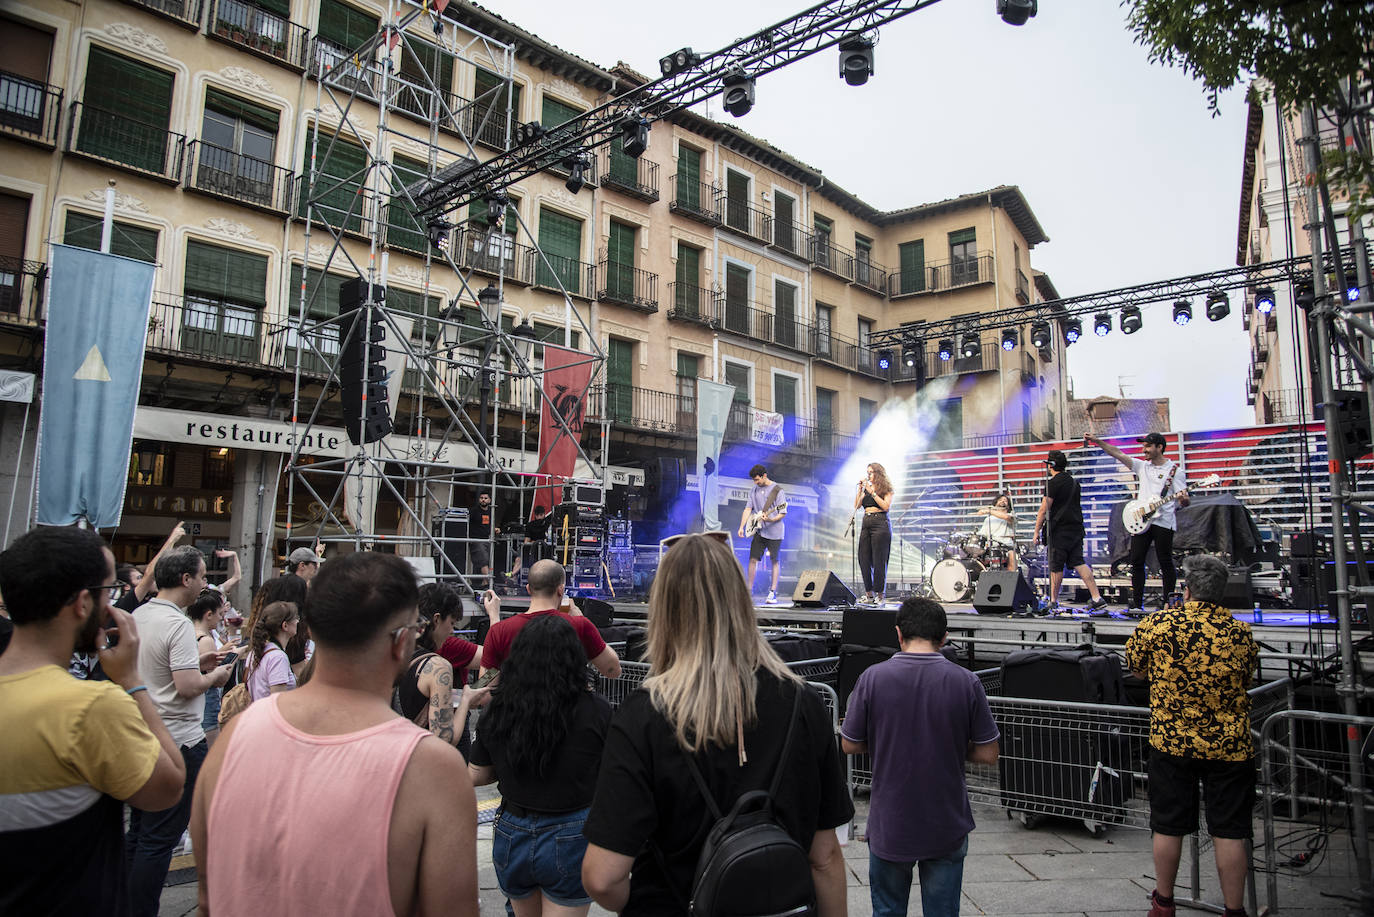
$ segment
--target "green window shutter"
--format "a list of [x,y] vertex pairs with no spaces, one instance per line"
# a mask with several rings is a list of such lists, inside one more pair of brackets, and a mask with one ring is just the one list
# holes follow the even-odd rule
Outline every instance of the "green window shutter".
[[[476,101],[473,107],[474,115],[473,125],[481,140],[504,147],[506,124],[506,108],[507,94],[506,81],[493,72],[477,67],[474,96]],[[519,120],[521,87],[518,83],[511,83],[512,125]],[[493,113],[488,118],[487,112]]]
[[678,352],[677,357],[677,376],[687,378],[697,378],[699,373],[699,358],[697,355]]
[[92,45],[89,53],[80,130],[77,145],[80,150],[155,172],[163,172],[166,161],[173,81],[172,75]]
[[855,247],[856,255],[865,260],[871,260],[872,244],[872,240],[856,235],[855,240]]
[[397,154],[393,160],[392,178],[393,196],[386,210],[387,236],[388,245],[423,254],[429,247],[427,225],[416,216],[409,199],[401,192],[402,188],[428,176],[427,164]]
[[726,363],[724,372],[726,384],[732,385],[735,389],[733,399],[734,403],[750,404],[752,400],[752,393],[750,387],[750,375],[748,367],[732,363]]
[[623,266],[633,267],[635,263],[635,251],[636,227],[612,220],[610,224],[610,228],[608,244],[608,260]]
[[403,44],[403,53],[401,67],[402,77],[427,90],[430,80],[440,92],[448,92],[452,86],[453,55],[429,43],[415,38],[407,34]]
[[377,32],[379,22],[377,18],[336,0],[320,0],[319,24],[317,33],[320,38],[346,50],[354,50]]
[[749,297],[752,275],[747,269],[731,264],[726,267],[726,294],[725,327],[732,332],[747,335],[751,334],[749,306]]
[[[363,172],[367,159],[365,150],[341,137],[334,140],[330,150],[330,137],[322,131],[319,140],[319,165],[315,183],[316,206],[332,226],[357,232],[361,229],[362,209],[358,196],[364,177]],[[304,216],[308,198],[302,193],[299,206],[300,212]],[[308,173],[308,160],[302,171],[303,176]],[[312,136],[307,142],[307,153],[313,141]]]
[[[534,323],[537,341],[553,343],[558,346],[563,346],[564,330],[562,326]],[[570,340],[572,349],[580,349],[580,330],[573,329],[571,335]]]
[[775,193],[775,218],[779,224],[784,224],[790,231],[794,218],[794,199],[787,195],[780,193]]
[[796,287],[788,283],[775,281],[775,311],[777,323],[780,327],[785,323],[792,323],[795,319],[795,309]]
[[677,166],[677,176],[676,199],[683,206],[693,210],[700,209],[701,155],[700,151],[680,145]]
[[551,130],[581,115],[583,111],[546,95],[542,99],[541,123],[544,128]]
[[[157,259],[158,231],[135,226],[117,220],[113,223],[111,235],[111,253],[154,264]],[[67,211],[63,242],[68,245],[99,251],[102,232],[102,218],[75,211]]]
[[899,245],[900,293],[907,293],[919,292],[925,290],[925,280],[924,245],[923,240],[918,240]]
[[[469,227],[486,231],[489,227],[487,216],[487,208],[485,202],[479,200],[469,204]],[[519,204],[518,198],[511,197],[511,206],[506,209],[504,233],[513,236],[517,234],[519,225],[516,215]]]
[[611,179],[622,185],[631,186],[638,186],[638,160],[625,153],[618,138],[611,142],[609,149],[609,172]]
[[676,270],[676,280],[678,284],[686,284],[699,287],[700,279],[700,250],[679,242],[678,246]]
[[206,90],[205,108],[235,118],[275,135],[279,125],[279,113],[273,109],[258,105],[211,87]]
[[774,376],[773,411],[781,414],[789,420],[795,421],[797,394],[797,379],[787,376]]
[[975,228],[968,228],[949,233],[949,243],[951,246],[965,243],[974,243],[976,240]]
[[254,0],[257,6],[268,11],[276,14],[285,19],[289,19],[291,14],[290,5],[290,0]]
[[731,170],[727,172],[727,195],[730,201],[737,201],[745,204],[749,204],[749,177],[741,173]]
[[[309,315],[315,318],[326,318],[338,315],[342,286],[349,278],[339,275],[311,269],[308,275],[308,284],[306,292],[306,302]],[[292,264],[287,302],[289,316],[293,321],[299,306],[299,296],[302,274],[301,264]]]
[[[582,289],[580,273],[581,236],[582,224],[580,220],[546,209],[540,209],[539,245],[553,267],[554,274],[570,293],[580,293]],[[537,259],[536,282],[544,286],[556,286],[543,259]]]
[[184,290],[187,295],[197,294],[214,299],[261,308],[266,307],[266,292],[268,261],[267,257],[195,241],[187,242]]
[[818,215],[814,217],[814,229],[816,233],[825,235],[828,241],[833,229],[833,223],[829,220]]

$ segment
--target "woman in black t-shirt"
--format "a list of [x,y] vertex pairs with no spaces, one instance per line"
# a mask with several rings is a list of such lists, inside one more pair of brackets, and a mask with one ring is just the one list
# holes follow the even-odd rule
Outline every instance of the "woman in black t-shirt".
[[[707,535],[689,535],[674,543],[663,556],[651,592],[647,629],[650,676],[617,710],[608,734],[593,804],[584,829],[589,846],[583,864],[583,884],[601,906],[623,915],[686,914],[697,858],[714,819],[686,763],[690,754],[721,812],[728,810],[743,791],[768,789],[776,770],[782,770],[773,810],[788,833],[809,852],[820,915],[845,913],[845,866],[835,830],[854,816],[832,723],[822,701],[790,671],[761,637],[741,568],[723,541]],[[798,691],[803,692],[789,757],[780,760]]]
[[503,802],[493,831],[492,859],[500,886],[518,917],[554,913],[585,916],[591,901],[581,882],[581,863],[586,844],[582,831],[592,797],[610,715],[608,701],[588,691],[585,653],[573,627],[557,615],[535,617],[517,635],[490,702],[480,720],[469,768],[475,786],[498,781]]

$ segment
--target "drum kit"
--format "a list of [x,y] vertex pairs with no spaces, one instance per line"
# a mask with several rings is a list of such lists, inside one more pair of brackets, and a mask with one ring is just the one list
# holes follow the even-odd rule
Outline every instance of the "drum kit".
[[[934,598],[943,603],[964,603],[972,599],[979,576],[988,569],[1000,569],[1005,567],[1009,552],[1016,550],[1019,557],[1024,557],[1024,551],[989,539],[979,534],[957,534],[952,532],[941,535],[933,533],[936,551],[942,558],[935,564],[928,577],[917,589],[918,594]],[[924,545],[929,543],[922,528],[923,556],[928,556]]]

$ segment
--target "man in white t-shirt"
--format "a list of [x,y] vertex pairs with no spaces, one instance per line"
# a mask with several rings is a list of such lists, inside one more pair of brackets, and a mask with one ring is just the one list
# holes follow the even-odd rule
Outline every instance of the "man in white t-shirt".
[[1095,436],[1085,436],[1085,441],[1097,445],[1136,475],[1138,483],[1137,500],[1149,501],[1162,497],[1176,497],[1175,501],[1167,502],[1154,513],[1145,532],[1132,536],[1129,557],[1132,582],[1132,607],[1143,609],[1146,559],[1150,546],[1154,546],[1160,568],[1163,590],[1160,607],[1164,607],[1175,587],[1177,577],[1172,554],[1173,538],[1177,527],[1176,506],[1188,506],[1189,499],[1186,489],[1186,476],[1180,464],[1164,457],[1168,442],[1161,433],[1152,432],[1137,440],[1142,446],[1142,458],[1133,458]]

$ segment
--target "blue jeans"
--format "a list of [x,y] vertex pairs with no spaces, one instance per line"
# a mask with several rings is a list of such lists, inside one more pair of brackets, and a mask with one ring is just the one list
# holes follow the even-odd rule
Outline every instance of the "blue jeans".
[[957,848],[943,857],[924,859],[914,862],[890,862],[870,853],[870,886],[873,917],[904,917],[907,913],[913,868],[918,869],[923,917],[956,917],[959,913],[962,877],[968,842],[967,835]]
[[587,843],[582,831],[588,809],[555,814],[529,813],[519,817],[502,810],[493,829],[492,859],[501,891],[510,899],[521,900],[541,891],[550,902],[567,907],[576,907],[592,901],[581,884],[581,866]]
[[181,800],[170,808],[154,812],[148,812],[131,807],[129,829],[125,840],[126,854],[130,869],[129,892],[132,917],[154,917],[158,914],[160,897],[174,851],[189,824],[196,778],[208,751],[208,742],[204,738],[194,746],[181,746],[180,750],[185,762],[186,777]]

